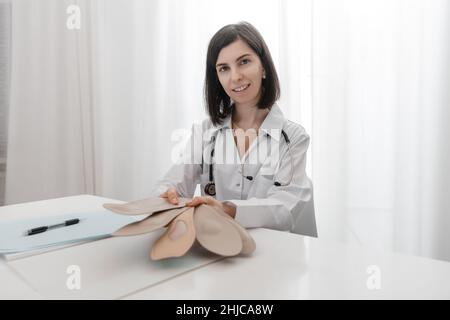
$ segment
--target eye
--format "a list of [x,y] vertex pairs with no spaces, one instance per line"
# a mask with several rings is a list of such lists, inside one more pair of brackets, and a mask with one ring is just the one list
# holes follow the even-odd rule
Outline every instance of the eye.
[[250,61],[249,59],[245,58],[241,60],[240,63],[242,65],[248,64]]
[[222,66],[218,68],[218,72],[223,72],[229,69],[228,68],[227,66]]

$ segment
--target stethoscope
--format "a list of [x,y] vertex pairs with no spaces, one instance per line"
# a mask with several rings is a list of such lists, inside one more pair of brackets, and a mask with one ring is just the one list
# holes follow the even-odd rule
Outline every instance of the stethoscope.
[[[216,137],[219,131],[223,131],[220,129],[211,138],[210,144],[212,145],[212,149],[210,154],[209,175],[209,182],[205,186],[204,191],[207,195],[212,196],[216,196],[216,190],[215,186],[213,170],[214,170],[213,164],[214,160],[215,144]],[[284,183],[277,181],[274,182],[274,185],[278,187],[281,186],[285,186],[289,185],[292,181],[293,177],[293,160],[290,145],[290,141],[287,135],[283,129],[281,132],[287,145],[290,158],[290,162],[291,172],[290,177],[288,182]],[[253,176],[247,176],[242,173],[244,171],[240,172],[242,176],[250,181],[253,181]],[[270,138],[270,134],[265,135]]]

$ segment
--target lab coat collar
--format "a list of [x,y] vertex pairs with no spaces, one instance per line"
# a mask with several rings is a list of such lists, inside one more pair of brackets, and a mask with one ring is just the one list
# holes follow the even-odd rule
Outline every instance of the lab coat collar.
[[[260,128],[260,130],[268,134],[277,141],[279,141],[283,127],[285,119],[283,113],[276,102],[272,107],[268,115],[267,115]],[[225,118],[222,124],[215,126],[216,130],[221,130],[225,128],[231,128],[231,114],[226,118]],[[273,129],[279,129],[277,130],[271,130]]]
[[[274,139],[277,141],[279,141],[281,134],[282,129],[283,131],[283,126],[285,119],[283,114],[281,110],[278,105],[278,104],[275,103],[272,107],[268,115],[267,115],[260,128],[260,130],[268,134]],[[273,130],[273,129],[277,129],[278,130]]]

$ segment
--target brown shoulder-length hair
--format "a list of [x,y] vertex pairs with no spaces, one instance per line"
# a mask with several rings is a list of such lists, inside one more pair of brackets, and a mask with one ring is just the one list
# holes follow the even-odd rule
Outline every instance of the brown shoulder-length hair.
[[226,93],[220,83],[217,75],[216,66],[217,59],[220,52],[223,48],[240,39],[247,43],[260,59],[265,72],[266,78],[262,80],[261,94],[260,99],[257,105],[259,109],[270,109],[279,98],[280,94],[279,82],[275,67],[269,50],[262,36],[254,26],[247,22],[239,22],[241,23],[227,25],[219,30],[212,38],[209,43],[207,54],[204,93],[207,111],[213,124],[215,125],[222,124],[224,119],[231,113],[232,109],[230,97]]

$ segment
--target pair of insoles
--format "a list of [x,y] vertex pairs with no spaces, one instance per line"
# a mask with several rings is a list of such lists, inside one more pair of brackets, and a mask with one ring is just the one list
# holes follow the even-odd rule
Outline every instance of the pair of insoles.
[[151,198],[123,204],[103,204],[105,208],[117,213],[130,215],[149,214],[147,218],[127,225],[114,232],[112,236],[131,236],[150,232],[163,227],[167,227],[166,232],[155,242],[150,251],[150,257],[154,260],[158,260],[171,257],[178,257],[184,255],[192,246],[196,238],[205,249],[223,256],[233,256],[239,254],[250,254],[255,250],[256,245],[253,239],[246,230],[219,208],[203,204],[197,207],[185,207],[185,203],[190,199],[180,199],[179,205],[171,205],[167,200],[160,198]]

